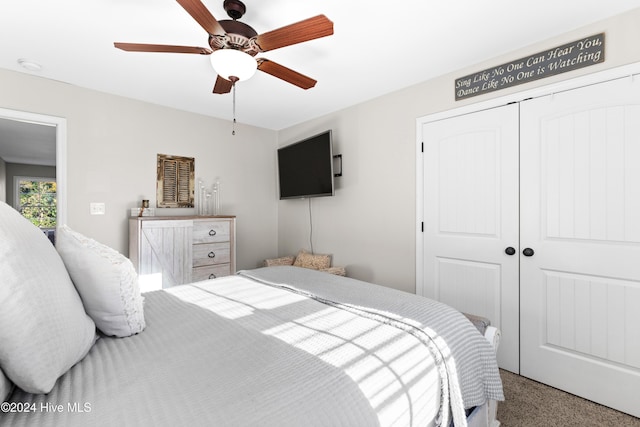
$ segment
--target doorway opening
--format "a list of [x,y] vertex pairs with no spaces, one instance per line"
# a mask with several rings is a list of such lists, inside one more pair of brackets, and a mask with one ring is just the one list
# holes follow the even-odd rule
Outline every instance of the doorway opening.
[[[67,171],[67,160],[66,156],[67,140],[66,119],[59,117],[15,110],[4,109],[0,108],[0,148],[0,152],[5,154],[0,154],[4,167],[0,169],[0,182],[7,188],[0,195],[4,195],[5,202],[16,208],[15,179],[8,180],[6,169],[6,164],[17,163],[35,166],[40,162],[42,167],[43,160],[37,160],[39,150],[53,150],[55,161],[47,166],[55,166],[54,178],[48,180],[55,183],[55,216],[57,225],[66,223],[67,207],[67,187],[66,183]],[[43,139],[40,135],[48,133],[52,136]],[[14,142],[16,138],[20,138],[20,145]],[[32,137],[28,137],[29,132],[34,132]],[[44,145],[39,148],[36,141]]]

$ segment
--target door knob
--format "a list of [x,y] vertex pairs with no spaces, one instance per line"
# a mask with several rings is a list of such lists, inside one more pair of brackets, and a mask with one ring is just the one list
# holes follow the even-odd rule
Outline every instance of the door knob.
[[516,252],[516,250],[512,247],[508,247],[505,249],[505,253],[510,256],[515,254]]
[[533,256],[535,252],[534,251],[533,249],[529,248],[525,248],[523,251],[523,255],[529,257]]

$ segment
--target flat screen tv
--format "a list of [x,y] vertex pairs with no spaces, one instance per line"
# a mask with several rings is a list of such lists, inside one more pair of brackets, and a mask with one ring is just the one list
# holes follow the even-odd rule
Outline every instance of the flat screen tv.
[[332,132],[329,130],[278,149],[278,166],[280,199],[306,198],[311,197],[334,196],[334,179],[332,145]]

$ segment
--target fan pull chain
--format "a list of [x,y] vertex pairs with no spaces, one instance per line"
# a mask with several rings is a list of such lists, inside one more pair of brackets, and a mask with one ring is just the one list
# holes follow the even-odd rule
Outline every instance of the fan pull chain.
[[233,86],[233,122],[232,135],[235,136],[236,115],[236,86],[234,81]]

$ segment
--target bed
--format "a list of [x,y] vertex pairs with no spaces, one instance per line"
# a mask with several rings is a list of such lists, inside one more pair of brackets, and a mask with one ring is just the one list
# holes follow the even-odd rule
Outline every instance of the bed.
[[[0,204],[0,278],[0,305],[0,392],[3,399],[0,426],[369,426],[499,425],[495,418],[495,402],[504,398],[495,356],[495,347],[500,331],[440,303],[408,293],[318,271],[288,265],[241,271],[236,275],[140,294],[130,262],[115,252],[62,226],[58,232],[57,251],[42,233]],[[24,261],[36,252],[37,260]]]

